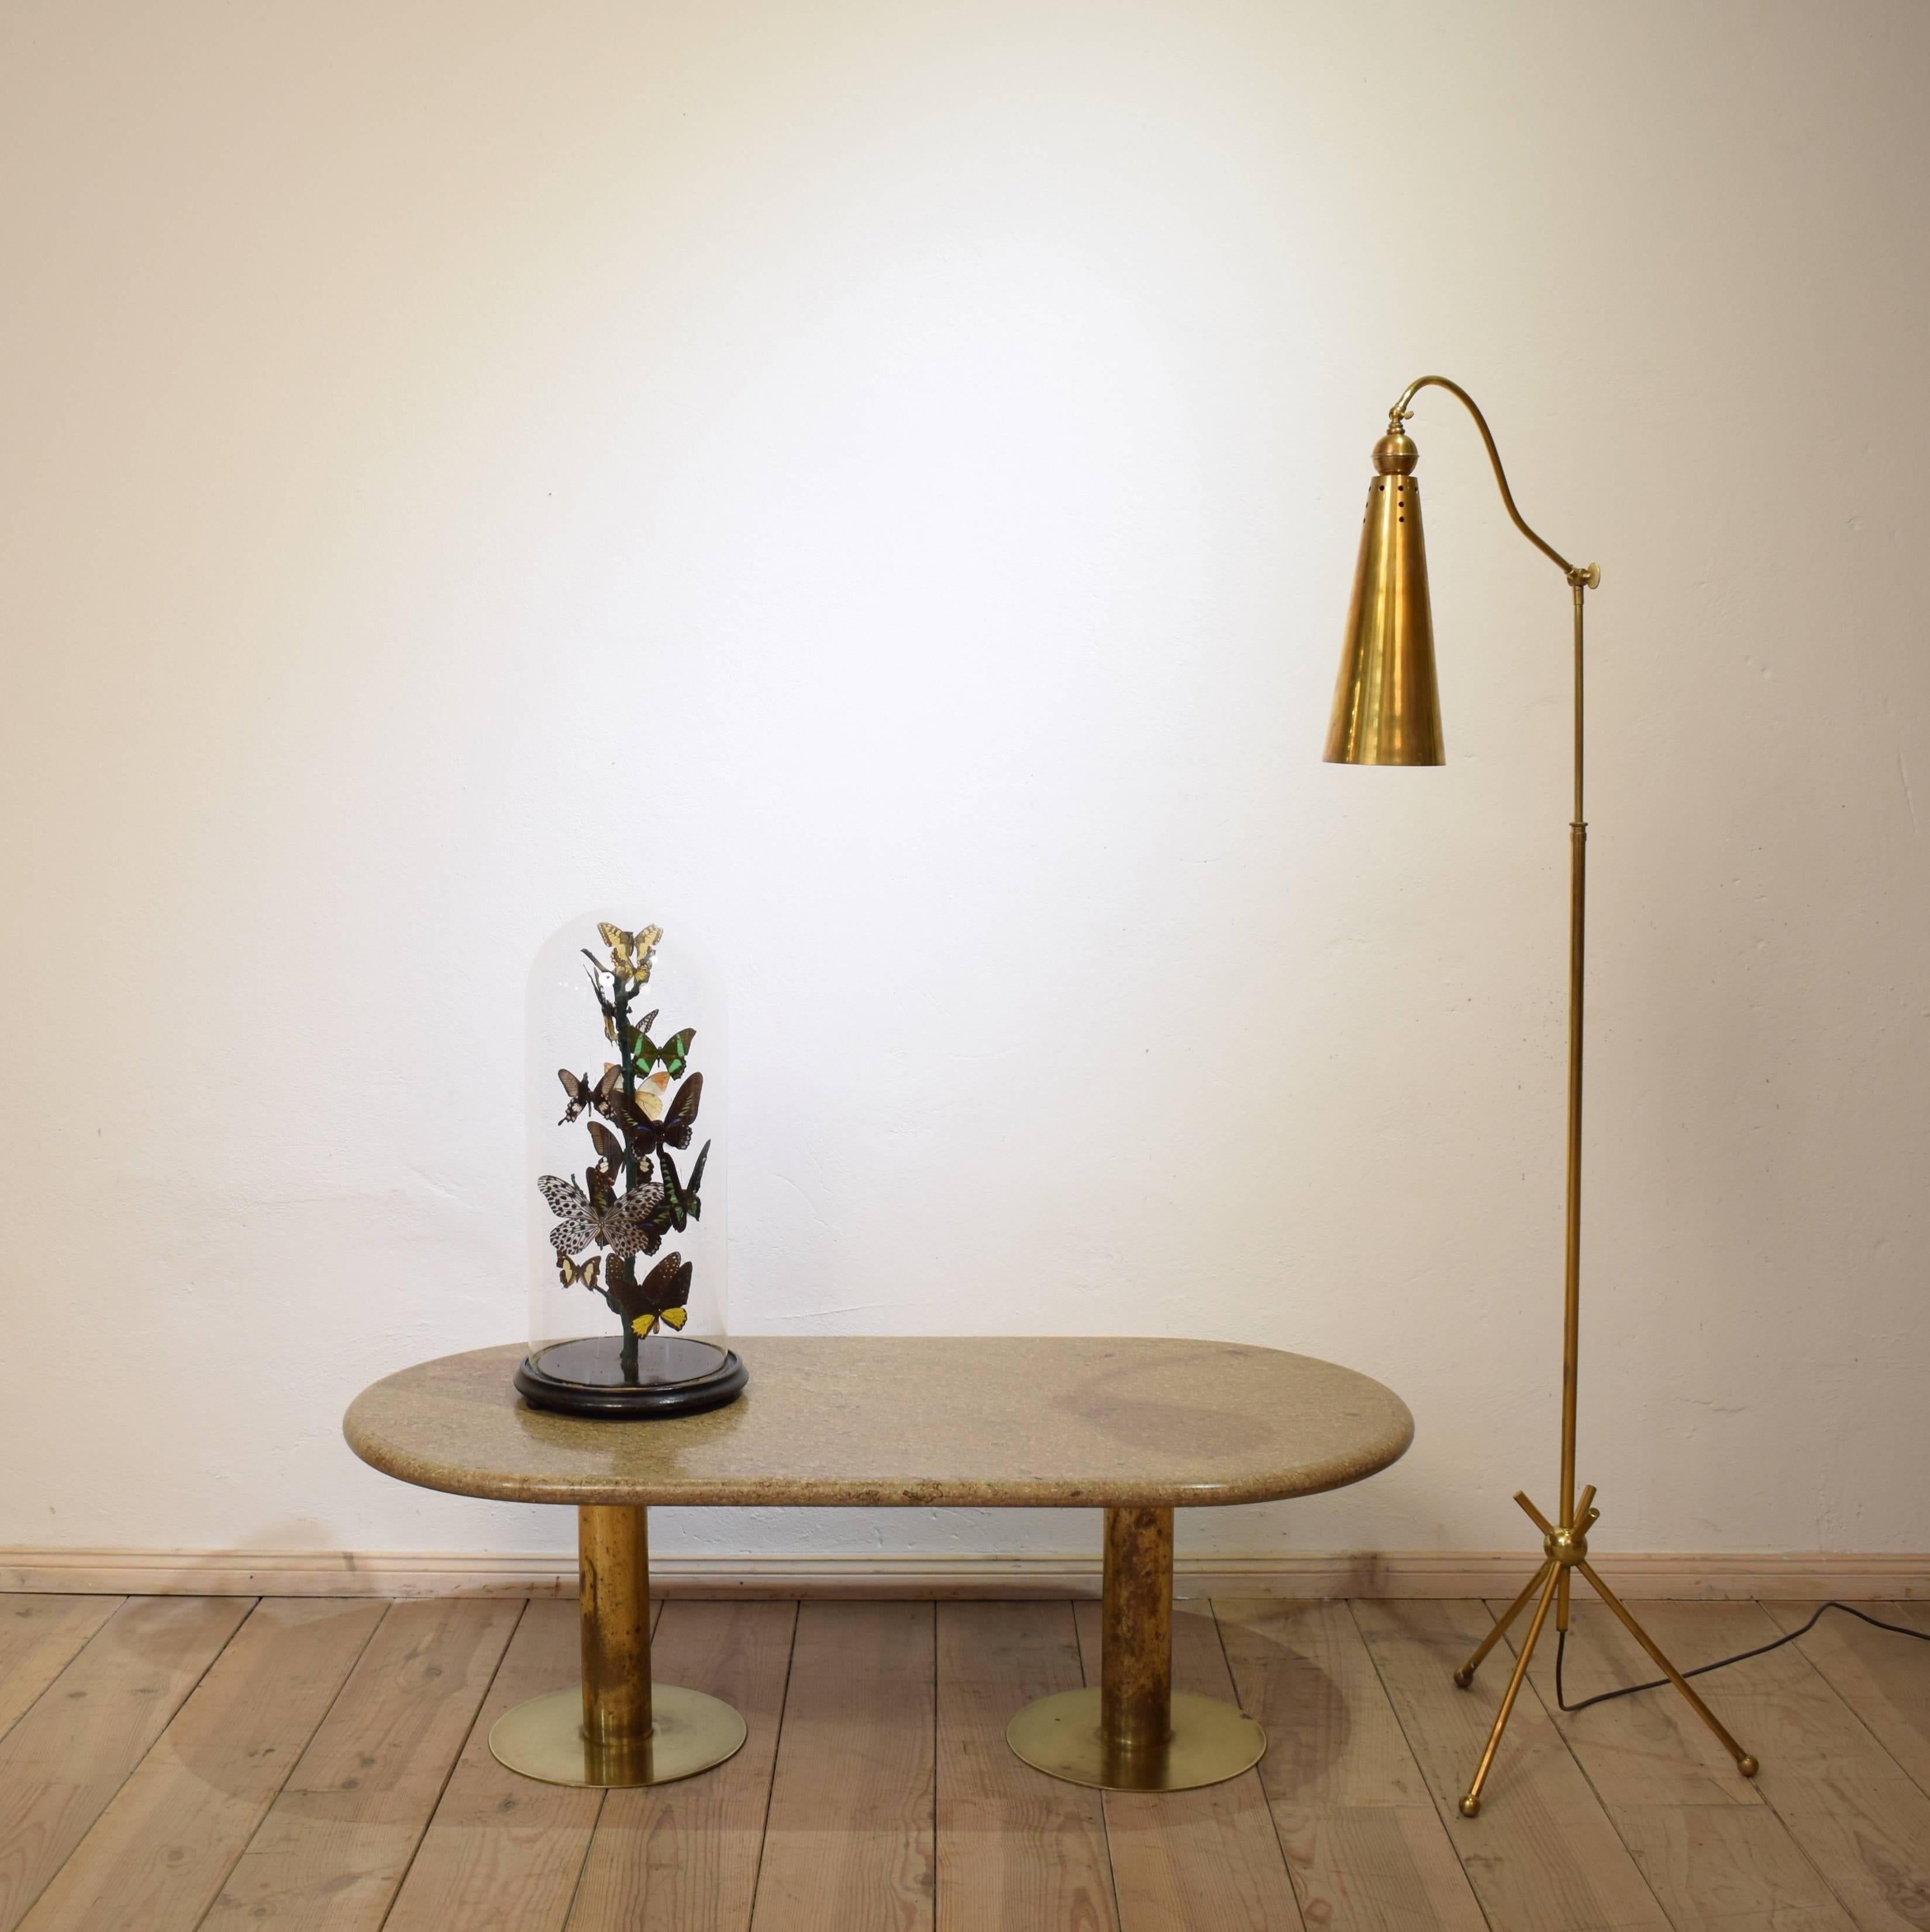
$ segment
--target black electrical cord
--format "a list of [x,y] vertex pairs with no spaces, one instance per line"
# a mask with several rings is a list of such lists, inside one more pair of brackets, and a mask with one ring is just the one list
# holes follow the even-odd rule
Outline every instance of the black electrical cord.
[[[1823,1604],[1801,1628],[1762,1646],[1681,1672],[1684,1678],[1692,1678],[1772,1652],[1808,1634],[1827,1610],[1840,1610],[1877,1628],[1930,1642],[1930,1632],[1883,1622],[1847,1604],[1833,1600]],[[1603,1692],[1571,1704],[1566,1700],[1563,1682],[1563,1665],[1567,1632],[1558,1630],[1555,1666],[1555,1684],[1557,1706],[1565,1713],[1575,1712],[1608,1701],[1661,1688],[1671,1682],[1665,1678]]]

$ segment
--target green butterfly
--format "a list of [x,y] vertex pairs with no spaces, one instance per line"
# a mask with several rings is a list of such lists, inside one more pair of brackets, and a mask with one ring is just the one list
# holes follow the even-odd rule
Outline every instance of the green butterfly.
[[624,1050],[638,1075],[647,1075],[655,1065],[661,1064],[673,1078],[681,1078],[685,1069],[694,1035],[694,1028],[685,1028],[660,1045],[650,1040],[647,1030],[658,1016],[653,1011],[637,1026],[625,1029]]
[[664,1199],[655,1211],[658,1217],[667,1217],[670,1226],[680,1232],[702,1214],[700,1190],[712,1142],[706,1141],[700,1150],[687,1183],[679,1176],[667,1146],[660,1150]]

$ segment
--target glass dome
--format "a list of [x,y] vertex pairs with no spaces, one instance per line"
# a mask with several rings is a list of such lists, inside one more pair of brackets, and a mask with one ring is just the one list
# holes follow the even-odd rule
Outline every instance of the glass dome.
[[613,916],[589,912],[562,927],[538,952],[527,988],[530,1352],[515,1374],[516,1387],[533,1406],[580,1414],[631,1418],[692,1412],[733,1400],[748,1378],[740,1359],[723,1343],[727,1332],[723,999],[715,969],[682,932],[637,920],[634,908]]

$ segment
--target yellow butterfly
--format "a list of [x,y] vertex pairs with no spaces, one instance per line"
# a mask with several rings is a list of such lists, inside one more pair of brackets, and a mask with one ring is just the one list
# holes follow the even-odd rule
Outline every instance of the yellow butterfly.
[[640,1336],[649,1336],[660,1321],[669,1328],[682,1330],[688,1318],[688,1300],[694,1268],[677,1252],[672,1252],[660,1260],[638,1285],[638,1298],[644,1303],[644,1311],[631,1318],[631,1328]]
[[659,1314],[649,1314],[638,1316],[633,1320],[632,1328],[639,1336],[646,1337],[653,1331],[660,1320],[669,1328],[682,1330],[688,1319],[688,1309],[677,1308],[663,1311]]
[[661,928],[651,924],[631,932],[606,921],[598,924],[599,935],[610,950],[613,968],[617,976],[640,985],[647,982],[650,976],[654,950],[664,936]]

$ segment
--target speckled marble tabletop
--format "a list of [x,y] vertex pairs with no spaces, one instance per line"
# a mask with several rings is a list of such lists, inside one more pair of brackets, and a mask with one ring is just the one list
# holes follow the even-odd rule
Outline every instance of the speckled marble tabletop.
[[1413,1418],[1399,1397],[1368,1376],[1315,1358],[1257,1347],[1197,1340],[1101,1338],[733,1336],[751,1374],[748,1392],[731,1406],[691,1417],[622,1421],[581,1419],[532,1409],[512,1390],[511,1376],[526,1350],[516,1345],[450,1356],[406,1369],[370,1386],[349,1408],[343,1431],[354,1453],[379,1470],[416,1485],[475,1497],[563,1504],[859,1506],[1181,1507],[1259,1502],[1311,1493],[1359,1481],[1397,1460],[1412,1441]]

